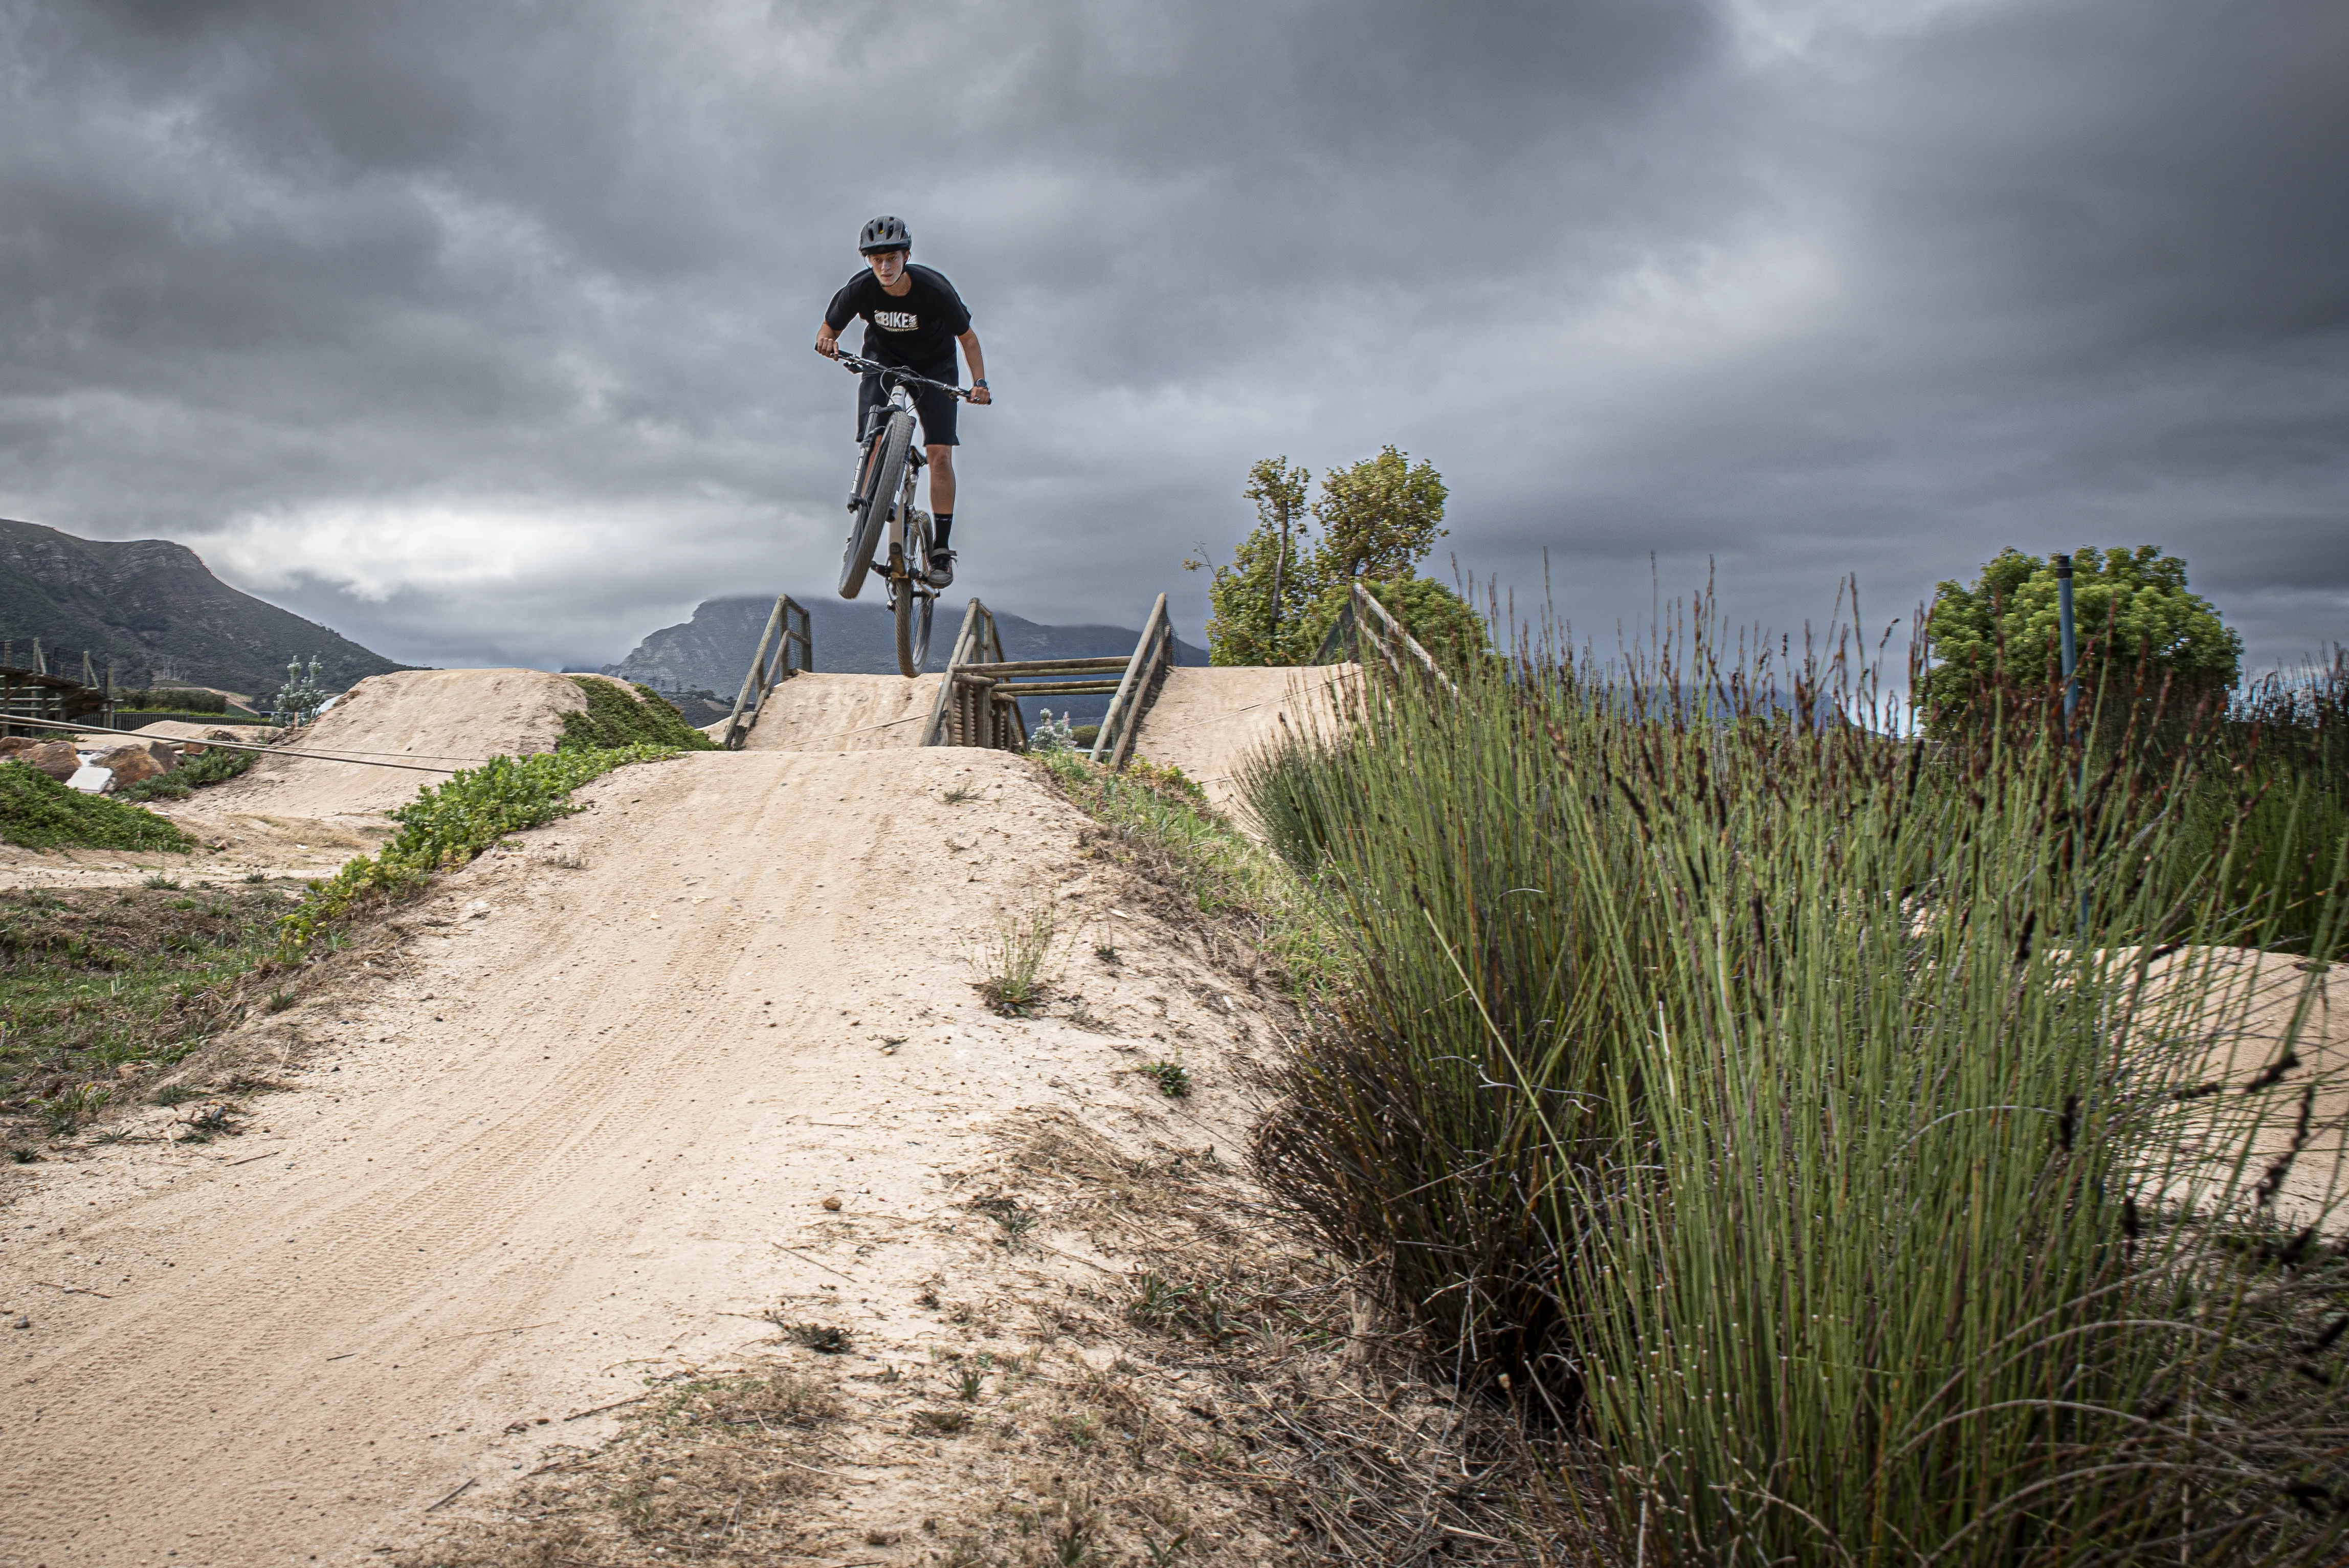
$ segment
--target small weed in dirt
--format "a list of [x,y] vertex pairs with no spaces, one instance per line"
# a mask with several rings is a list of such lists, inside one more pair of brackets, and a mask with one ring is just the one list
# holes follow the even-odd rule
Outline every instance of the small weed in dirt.
[[187,1101],[204,1097],[204,1091],[188,1085],[170,1085],[157,1089],[150,1097],[150,1103],[165,1107],[175,1106]]
[[1014,1199],[999,1198],[980,1199],[970,1206],[989,1216],[1004,1231],[1003,1242],[1008,1249],[1015,1250],[1036,1226],[1039,1216],[1024,1209]]
[[53,1137],[67,1136],[93,1117],[110,1098],[110,1090],[93,1083],[84,1083],[65,1089],[47,1098],[36,1097],[30,1102],[31,1107]]
[[1093,951],[1097,960],[1106,965],[1116,967],[1122,965],[1122,958],[1118,949],[1112,943],[1101,943],[1094,946]]
[[812,1323],[788,1322],[771,1313],[768,1319],[776,1323],[792,1341],[821,1355],[843,1355],[854,1350],[854,1334],[846,1328]]
[[41,1158],[39,1152],[32,1147],[22,1145],[10,1146],[7,1151],[12,1163],[26,1164],[36,1162]]
[[246,874],[242,879],[244,884],[251,885],[259,885],[267,881],[265,873],[256,870]]
[[980,791],[974,785],[968,784],[957,784],[944,791],[941,797],[944,803],[953,805],[962,804],[978,797]]
[[1168,1060],[1149,1064],[1135,1070],[1154,1079],[1161,1093],[1167,1097],[1188,1097],[1192,1087],[1190,1075],[1185,1066],[1178,1061]]
[[985,1373],[978,1367],[969,1367],[962,1370],[957,1376],[957,1393],[959,1397],[967,1402],[976,1402],[983,1394]]
[[224,1102],[213,1101],[202,1106],[181,1119],[181,1133],[176,1141],[186,1143],[204,1143],[233,1130],[233,1107]]
[[287,989],[280,989],[271,992],[266,1002],[266,1011],[272,1013],[282,1012],[293,1007],[297,1000],[295,992]]
[[159,873],[150,875],[142,879],[141,886],[152,889],[170,889],[176,890],[181,887],[181,881],[176,877]]
[[945,1434],[961,1431],[969,1425],[971,1418],[969,1412],[949,1408],[946,1409],[925,1409],[915,1412],[914,1418],[922,1427],[933,1432]]
[[975,955],[972,962],[980,973],[973,982],[991,1010],[1004,1016],[1026,1017],[1033,1015],[1041,1005],[1050,985],[1044,972],[1056,929],[1056,914],[1050,900],[1045,898],[1026,911],[1010,914]]

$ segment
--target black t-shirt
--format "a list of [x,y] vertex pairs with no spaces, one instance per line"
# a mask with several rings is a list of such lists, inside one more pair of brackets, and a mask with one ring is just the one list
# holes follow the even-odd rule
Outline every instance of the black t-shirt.
[[860,317],[866,322],[862,355],[883,364],[920,369],[951,361],[956,338],[970,327],[970,314],[948,280],[939,273],[922,265],[909,265],[905,271],[912,286],[903,296],[887,294],[869,269],[860,272],[835,294],[825,314],[825,323],[837,332]]

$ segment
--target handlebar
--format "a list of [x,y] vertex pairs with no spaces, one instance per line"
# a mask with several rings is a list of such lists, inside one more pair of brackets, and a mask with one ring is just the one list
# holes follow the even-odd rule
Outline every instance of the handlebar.
[[880,374],[886,379],[926,387],[946,392],[954,397],[968,400],[971,389],[922,377],[902,367],[885,365],[843,351],[830,357],[856,374]]

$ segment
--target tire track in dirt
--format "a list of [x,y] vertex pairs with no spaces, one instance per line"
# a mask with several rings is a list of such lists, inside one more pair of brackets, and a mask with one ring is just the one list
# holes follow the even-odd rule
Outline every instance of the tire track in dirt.
[[[593,1439],[608,1418],[564,1418],[640,1393],[648,1373],[722,1363],[771,1331],[756,1317],[786,1297],[887,1334],[916,1334],[911,1301],[936,1259],[916,1238],[850,1270],[784,1249],[829,1192],[856,1210],[950,1224],[948,1174],[980,1146],[979,1126],[1076,1084],[1140,1124],[1169,1115],[1130,1073],[1132,1043],[1046,1021],[1007,1025],[978,1008],[965,955],[1007,909],[1058,888],[1068,927],[1112,917],[1077,843],[1083,821],[1012,756],[947,751],[700,753],[617,773],[579,793],[591,808],[456,875],[418,911],[408,973],[301,1010],[316,1045],[283,1093],[254,1099],[248,1136],[201,1147],[114,1145],[19,1171],[1,1223],[0,1303],[35,1321],[0,1342],[0,1563],[353,1562],[417,1538],[432,1503],[471,1481],[456,1512],[491,1497],[558,1443]],[[1131,1035],[1192,1032],[1211,1054],[1233,1027],[1222,1012],[1187,1008],[1174,945],[1154,955],[1144,921],[1123,929],[1126,966],[1085,981],[1095,1012]],[[1191,1109],[1237,1138],[1238,1106],[1206,1095]],[[111,1297],[62,1293],[36,1281],[83,1283]]]

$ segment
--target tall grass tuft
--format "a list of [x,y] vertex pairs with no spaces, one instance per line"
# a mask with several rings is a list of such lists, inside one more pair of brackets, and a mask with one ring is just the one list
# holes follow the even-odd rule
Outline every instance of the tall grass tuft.
[[[2275,939],[2280,908],[2233,898],[2248,840],[2193,828],[2208,750],[2185,745],[2168,768],[2087,767],[2059,726],[2019,723],[1961,746],[1912,742],[1847,644],[1786,664],[1729,657],[1704,624],[1613,670],[1530,645],[1509,673],[1468,671],[1456,701],[1381,684],[1361,694],[1351,741],[1260,760],[1247,783],[1267,835],[1342,907],[1354,960],[1324,1030],[1270,1074],[1282,1100],[1257,1147],[1260,1169],[1336,1246],[1379,1265],[1392,1302],[1466,1382],[1509,1384],[1590,1438],[1626,1552],[1661,1563],[2041,1563],[2336,1561],[2349,1500],[2341,1397],[2344,1270],[2308,1199],[2290,1209],[2280,1173],[2311,1142],[2318,1078],[2295,1054],[2323,965],[2292,978],[2304,1002],[2250,1068],[2212,1065],[2245,1026],[2245,969],[2225,947]],[[2336,945],[2339,899],[2322,898],[2305,940],[2313,955]]]

